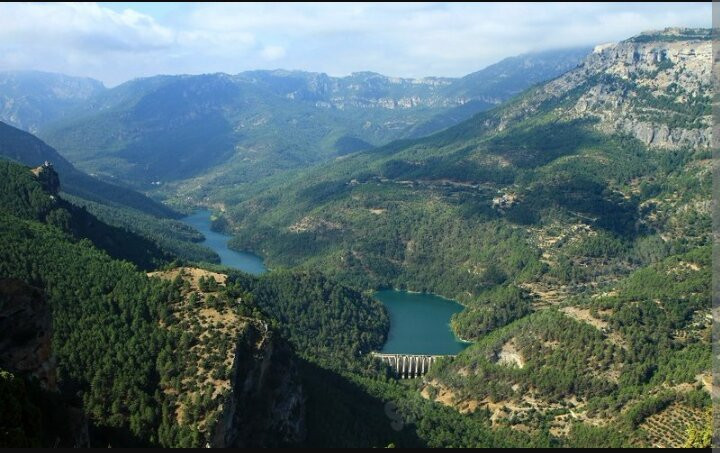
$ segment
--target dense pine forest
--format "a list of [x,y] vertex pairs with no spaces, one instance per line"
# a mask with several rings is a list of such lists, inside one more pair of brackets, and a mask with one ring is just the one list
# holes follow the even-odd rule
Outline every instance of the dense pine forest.
[[[711,125],[710,30],[676,28],[644,33],[616,44],[514,57],[462,78],[401,79],[361,72],[344,78],[297,71],[270,71],[140,78],[111,88],[84,79],[0,73],[0,119],[37,133],[38,137],[0,121],[0,447],[708,447],[710,443],[712,311]],[[438,356],[430,369],[407,380],[376,357],[393,333],[390,307],[374,297],[377,290],[433,293],[461,304],[446,326],[463,345],[462,352]],[[228,235],[230,249],[261,256],[269,271],[255,276],[230,266],[183,217],[199,209],[211,211],[210,229]]]

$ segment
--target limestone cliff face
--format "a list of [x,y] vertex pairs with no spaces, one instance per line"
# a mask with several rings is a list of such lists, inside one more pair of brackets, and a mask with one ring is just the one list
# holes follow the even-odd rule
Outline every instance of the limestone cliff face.
[[[595,120],[597,129],[607,133],[624,133],[632,135],[649,147],[670,149],[685,148],[708,148],[710,144],[711,116],[710,112],[712,44],[708,30],[701,30],[671,28],[661,31],[645,33],[623,42],[598,46],[577,68],[542,86],[506,112],[497,124],[487,124],[503,129],[514,119],[521,118],[537,110],[543,102],[570,96],[573,104],[560,110],[559,115],[567,119],[585,118]],[[580,96],[572,96],[572,90],[582,87]]]
[[[25,394],[23,402],[32,405],[42,402],[42,407],[50,413],[42,413],[34,428],[20,427],[36,438],[41,440],[45,446],[86,448],[90,446],[87,416],[72,396],[63,395],[58,391],[56,361],[51,348],[52,326],[52,311],[41,290],[27,284],[19,279],[0,279],[0,371],[7,370],[24,379],[24,375],[29,374],[38,378],[39,383],[47,392],[29,397]],[[31,431],[42,425],[40,432]]]
[[299,378],[294,356],[289,346],[282,340],[275,337],[264,322],[258,321],[250,324],[238,341],[233,367],[232,388],[227,396],[221,417],[214,428],[211,447],[276,447],[294,445],[304,440],[306,435],[305,414],[305,397]]
[[[633,135],[648,146],[663,148],[693,147],[710,147],[711,116],[709,112],[695,111],[689,107],[700,102],[711,93],[711,62],[712,48],[711,41],[691,35],[684,38],[683,29],[669,29],[657,34],[646,34],[632,40],[598,49],[586,59],[584,71],[589,75],[600,72],[617,77],[628,84],[598,83],[576,102],[574,113],[582,117],[586,112],[600,119],[600,129],[608,132],[619,131]],[[646,102],[652,98],[669,102]]]
[[42,385],[49,390],[57,390],[55,359],[51,352],[51,311],[47,302],[39,289],[32,287],[17,279],[0,279],[0,368],[22,373],[29,373],[37,377]]

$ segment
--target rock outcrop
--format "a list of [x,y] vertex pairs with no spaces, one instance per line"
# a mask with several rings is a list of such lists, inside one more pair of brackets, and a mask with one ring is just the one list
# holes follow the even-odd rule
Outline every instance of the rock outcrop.
[[57,390],[56,373],[56,364],[51,349],[51,310],[41,291],[16,279],[0,279],[0,368],[15,372],[32,374],[38,378],[42,386],[49,390]]
[[693,108],[696,104],[708,103],[711,90],[711,68],[712,42],[703,34],[684,29],[668,29],[661,32],[650,32],[620,43],[603,47],[589,56],[577,73],[587,78],[602,74],[613,76],[617,79],[612,81],[602,80],[590,89],[577,101],[574,111],[578,116],[594,116],[600,120],[599,128],[605,132],[623,132],[634,136],[648,146],[661,148],[698,147],[706,148],[710,146],[711,112]]
[[44,190],[51,195],[57,196],[60,190],[60,179],[58,174],[51,163],[46,160],[43,165],[37,167],[31,170],[33,174],[37,177]]
[[[38,419],[30,422],[19,416],[0,428],[0,447],[11,439],[24,439],[28,446],[89,448],[88,418],[74,397],[64,395],[58,390],[56,361],[51,349],[52,325],[51,309],[41,290],[15,278],[0,279],[0,380],[4,381],[3,390],[15,393],[3,396],[13,399],[16,406],[39,408]],[[27,381],[28,375],[36,377],[42,391],[29,391],[35,384]],[[7,403],[7,399],[0,395],[0,400]],[[9,431],[20,438],[9,436]],[[5,446],[20,446],[11,443]]]
[[[662,31],[649,32],[619,43],[600,45],[575,69],[535,90],[504,113],[497,121],[489,121],[485,126],[502,130],[516,120],[532,114],[545,102],[573,100],[574,105],[556,110],[565,119],[590,119],[596,122],[597,129],[606,133],[620,133],[632,135],[648,146],[661,149],[695,148],[708,148],[710,144],[711,117],[710,108],[712,44],[709,30],[668,28]],[[579,93],[572,95],[577,88]]]
[[288,344],[273,335],[264,322],[259,321],[250,324],[238,341],[232,375],[232,389],[226,400],[222,417],[214,428],[212,447],[277,447],[294,445],[304,440],[306,435],[305,414],[305,397],[299,378],[294,356]]
[[161,386],[166,396],[172,400],[176,424],[201,432],[200,441],[213,447],[294,446],[305,439],[305,396],[300,382],[295,356],[289,345],[275,334],[265,321],[253,311],[248,300],[230,297],[221,290],[227,284],[227,275],[192,267],[182,267],[151,273],[147,275],[173,281],[180,278],[184,281],[181,301],[172,305],[172,316],[161,324],[173,334],[180,334],[180,344],[188,340],[188,348],[175,350],[175,355],[183,355],[181,360],[172,359],[173,363],[183,364],[175,370],[178,374],[174,380],[172,372],[161,375]]

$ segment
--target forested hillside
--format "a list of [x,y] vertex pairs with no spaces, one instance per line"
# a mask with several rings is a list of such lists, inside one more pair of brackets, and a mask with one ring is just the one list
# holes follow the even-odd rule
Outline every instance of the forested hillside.
[[155,243],[148,246],[152,249],[160,247],[165,254],[196,261],[219,262],[217,254],[195,243],[202,241],[203,237],[199,232],[176,220],[181,215],[167,206],[131,189],[104,182],[79,171],[52,148],[30,134],[0,122],[0,156],[33,167],[41,166],[46,162],[52,164],[62,180],[59,190],[63,192],[65,198],[73,204],[84,208],[107,224],[130,231]]
[[63,179],[63,191],[82,198],[120,208],[131,208],[158,217],[169,217],[178,216],[175,212],[163,205],[133,190],[120,186],[107,183],[92,177],[78,170],[55,150],[31,134],[0,122],[0,156],[33,167],[41,165],[46,161],[52,163]]
[[[59,209],[63,201],[26,167],[7,162],[3,164],[4,181],[12,185],[12,190],[3,190],[0,225],[4,246],[0,252],[0,277],[21,280],[46,297],[52,311],[52,343],[59,393],[43,393],[32,377],[1,372],[3,389],[13,389],[12,398],[1,400],[25,411],[21,417],[0,417],[0,445],[48,445],[53,417],[62,417],[72,400],[87,416],[87,427],[69,426],[61,445],[124,446],[225,446],[274,445],[417,446],[454,444],[458,446],[548,444],[543,436],[515,436],[504,430],[492,432],[485,417],[470,418],[425,399],[390,376],[365,353],[383,344],[389,323],[382,304],[315,273],[275,272],[259,278],[236,272],[225,274],[194,268],[170,268],[144,275],[132,263],[117,261],[85,239],[78,239],[51,221],[47,213]],[[388,422],[387,404],[393,404],[395,416],[407,420],[408,428],[398,431]],[[32,421],[30,413],[43,409],[48,416]],[[247,407],[253,407],[253,417],[247,418]],[[365,417],[357,418],[357,410],[366,411]],[[453,437],[459,428],[465,434]],[[288,414],[282,407],[294,407]]]
[[[467,308],[452,321],[457,334],[482,344],[467,350],[453,367],[443,368],[425,393],[467,412],[489,407],[497,424],[551,427],[549,415],[576,414],[562,417],[555,434],[566,436],[572,421],[590,420],[601,410],[603,420],[616,420],[621,408],[639,404],[663,389],[683,389],[669,401],[689,397],[685,390],[701,385],[710,369],[708,344],[710,211],[710,44],[708,31],[668,29],[596,49],[579,67],[550,82],[527,91],[506,104],[438,134],[422,139],[398,142],[311,169],[226,209],[235,233],[234,246],[264,255],[271,266],[293,266],[318,270],[360,289],[390,287],[434,292],[460,300]],[[620,440],[643,443],[642,419],[662,410],[659,406],[640,416]],[[536,397],[530,419],[518,409],[494,409],[513,404],[511,394]],[[701,392],[691,403],[666,404],[673,408],[708,404]],[[491,364],[503,356],[520,371]],[[547,326],[567,325],[558,335],[541,329]],[[489,370],[504,377],[488,381]],[[674,276],[664,284],[661,275]],[[525,334],[522,325],[536,329]],[[586,368],[597,361],[597,371]],[[550,353],[557,344],[559,357]],[[564,357],[571,350],[576,359]]]
[[[541,271],[544,247],[536,238],[553,234],[552,227],[591,231],[612,250],[612,241],[653,241],[664,228],[682,228],[695,234],[675,234],[679,240],[704,240],[709,177],[707,141],[709,114],[708,73],[695,56],[657,66],[655,54],[669,52],[646,44],[647,56],[637,63],[637,70],[624,77],[608,77],[612,47],[590,56],[584,66],[542,87],[530,90],[507,104],[439,134],[409,142],[398,142],[310,170],[228,209],[228,219],[238,224],[237,246],[253,248],[276,263],[292,265],[322,261],[328,269],[344,273],[359,272],[360,279],[374,284],[401,283],[411,277],[418,282],[438,281],[417,289],[427,289],[447,281],[453,297],[508,277],[527,279]],[[654,123],[638,118],[656,98],[645,86],[658,80],[649,70],[665,71],[668,85],[678,72],[685,84],[678,91],[697,94],[687,101],[701,105],[681,113],[687,104],[668,105],[668,115],[692,115],[698,127],[674,127],[663,141],[645,142],[641,132],[671,127],[659,119]],[[596,108],[579,111],[577,105],[587,105],[587,93],[623,90],[621,122],[609,118],[604,104],[596,102]],[[679,41],[705,57],[709,41]],[[606,131],[610,123],[623,128],[634,122],[639,138],[623,130]],[[619,45],[620,49],[635,45],[630,42]],[[686,211],[685,204],[701,211]],[[694,220],[682,223],[676,216]],[[560,271],[565,260],[555,264]]]
[[[381,304],[317,275],[284,273],[257,278],[234,272],[230,277],[200,269],[180,270],[172,268],[148,276],[131,263],[115,260],[72,227],[75,215],[92,223],[94,231],[113,230],[63,201],[55,190],[60,181],[47,168],[37,174],[23,166],[3,161],[0,212],[0,234],[4,240],[0,256],[0,278],[19,280],[47,298],[52,317],[52,350],[57,368],[45,371],[56,375],[58,391],[42,390],[35,379],[11,369],[0,372],[3,411],[0,420],[0,445],[48,446],[55,430],[76,429],[58,436],[61,445],[123,446],[286,445],[330,443],[332,433],[318,412],[332,403],[323,392],[332,387],[351,401],[376,401],[380,408],[368,420],[353,421],[366,433],[375,432],[374,440],[358,437],[347,438],[352,445],[384,445],[397,440],[394,430],[374,430],[385,417],[381,402],[336,373],[340,369],[358,369],[355,354],[382,345],[389,324]],[[75,401],[87,417],[86,426],[64,426],[68,401]],[[292,417],[276,408],[297,405]],[[336,417],[336,423],[349,423],[352,413]],[[294,433],[285,438],[277,437],[275,428]],[[125,236],[121,242],[130,251],[133,239]],[[247,420],[246,407],[253,407],[256,416]],[[1,292],[0,309],[8,301]],[[263,377],[267,366],[275,376]],[[310,412],[305,429],[306,403]],[[286,336],[293,347],[284,346]],[[364,366],[376,369],[370,360]],[[293,350],[303,351],[300,359]]]
[[[711,30],[674,28],[642,34],[616,44],[514,57],[463,78],[399,79],[362,71],[343,78],[297,71],[252,71],[241,73],[149,77],[106,89],[89,80],[21,74],[1,76],[0,117],[35,130],[91,176],[80,171],[35,136],[0,122],[0,331],[0,446],[48,447],[658,447],[707,446],[711,409],[712,267]],[[437,293],[464,305],[449,321],[455,335],[471,344],[455,356],[440,357],[423,377],[401,380],[370,353],[381,350],[391,333],[389,310],[372,293],[387,288]],[[212,226],[234,236],[229,246],[261,255],[271,271],[257,277],[223,266],[217,254],[199,244],[203,235],[181,222],[171,205],[184,212],[199,206],[216,211]],[[165,198],[164,205],[128,187]]]
[[41,166],[33,169],[0,159],[0,207],[2,211],[19,218],[41,222],[52,226],[68,234],[76,240],[88,240],[96,247],[105,251],[114,258],[126,260],[146,269],[150,269],[169,261],[172,257],[161,250],[151,241],[122,229],[105,224],[84,209],[66,202],[59,194],[60,179],[53,166]]
[[403,137],[424,135],[454,125],[475,113],[496,105],[533,84],[554,78],[576,65],[589,49],[564,49],[509,58],[462,78],[425,77],[416,79],[392,77],[370,72],[357,72],[344,77],[301,71],[248,71],[237,74],[213,74],[151,77],[133,80],[95,94],[62,118],[44,125],[39,135],[82,169],[110,181],[119,180],[145,191],[152,190],[166,197],[181,194],[196,201],[228,192],[243,193],[235,184],[255,183],[270,175],[300,168]]

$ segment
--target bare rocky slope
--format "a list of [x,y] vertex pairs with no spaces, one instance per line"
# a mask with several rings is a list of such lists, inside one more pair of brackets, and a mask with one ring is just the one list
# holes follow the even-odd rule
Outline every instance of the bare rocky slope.
[[711,90],[711,62],[712,48],[708,30],[667,29],[661,32],[647,32],[624,42],[596,46],[592,53],[575,69],[546,84],[501,117],[494,127],[502,131],[509,123],[533,112],[544,102],[554,98],[559,98],[582,86],[583,92],[569,108],[565,108],[560,116],[565,119],[590,118],[598,120],[597,128],[606,133],[627,133],[637,138],[647,146],[669,148],[709,146],[711,121],[708,103]]

